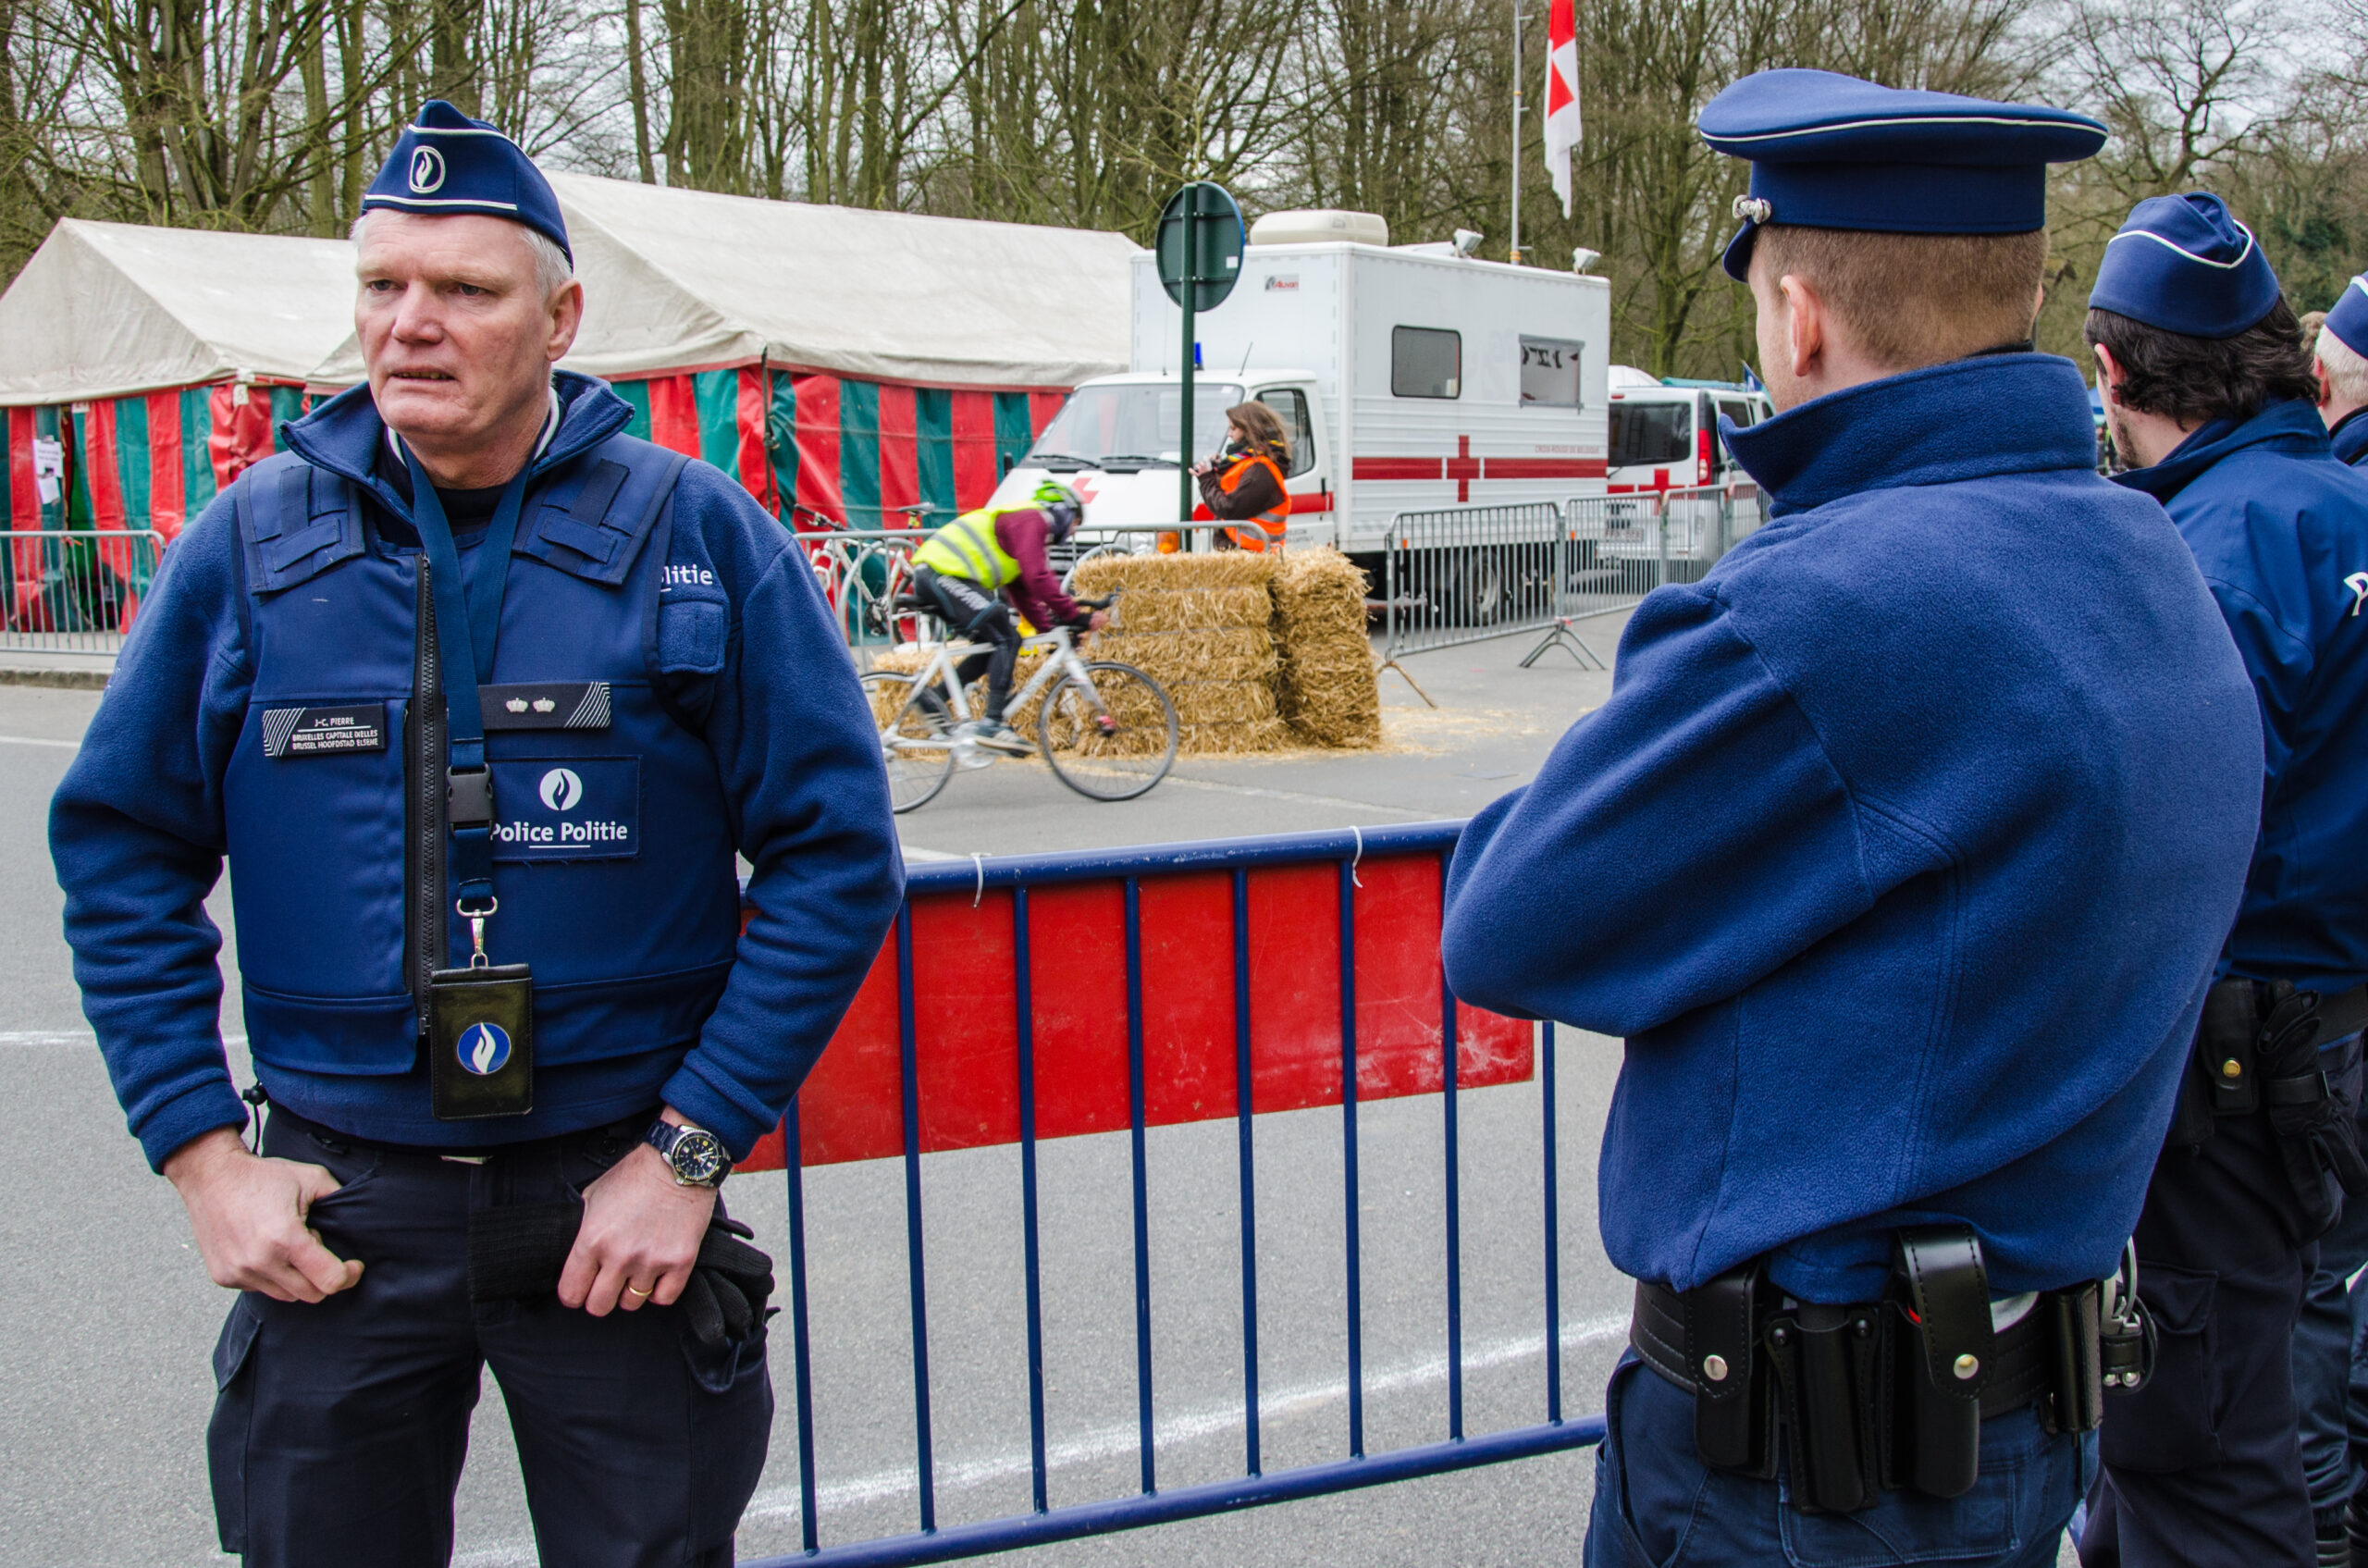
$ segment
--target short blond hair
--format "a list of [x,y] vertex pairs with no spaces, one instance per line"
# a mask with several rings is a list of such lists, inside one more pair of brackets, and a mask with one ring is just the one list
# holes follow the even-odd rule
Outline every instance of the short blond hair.
[[1938,235],[1881,233],[1770,224],[1753,241],[1772,279],[1793,274],[1807,280],[1838,323],[1869,357],[1896,370],[1913,369],[2027,340],[2031,334],[2049,248],[2045,231],[2009,235]]

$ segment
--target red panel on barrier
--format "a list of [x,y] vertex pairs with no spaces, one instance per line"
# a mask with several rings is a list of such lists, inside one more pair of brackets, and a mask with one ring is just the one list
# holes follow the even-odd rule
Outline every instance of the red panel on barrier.
[[1055,1138],[1123,1128],[1129,1123],[1123,884],[1116,881],[1042,887],[1030,891],[1030,948],[1039,1136]]
[[[924,1152],[1012,1142],[1019,1136],[1014,895],[1009,890],[991,890],[974,906],[969,894],[931,894],[912,901],[917,1083]],[[1044,1139],[1125,1129],[1129,1123],[1124,887],[1115,880],[1037,887],[1029,895],[1038,1134]],[[1162,1126],[1236,1114],[1232,886],[1228,870],[1144,876],[1140,899],[1146,1122]],[[1338,867],[1320,862],[1252,869],[1249,879],[1253,1110],[1263,1113],[1339,1103]],[[1441,1087],[1440,862],[1426,854],[1372,858],[1358,868],[1355,988],[1359,1099],[1437,1093]],[[815,1165],[895,1155],[903,1149],[895,947],[893,934],[800,1095],[802,1163]],[[1523,1080],[1533,1069],[1530,1025],[1459,1005],[1458,1082],[1468,1088]],[[783,1151],[779,1133],[765,1139],[742,1169],[779,1169]]]

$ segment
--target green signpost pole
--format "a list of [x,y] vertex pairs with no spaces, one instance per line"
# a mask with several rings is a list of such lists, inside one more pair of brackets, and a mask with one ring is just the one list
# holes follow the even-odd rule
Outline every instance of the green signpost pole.
[[[1179,456],[1179,523],[1189,523],[1192,518],[1194,484],[1191,467],[1197,458],[1192,447],[1194,422],[1195,298],[1197,290],[1197,231],[1199,183],[1190,182],[1183,191],[1181,316],[1182,320]],[[1179,533],[1179,543],[1189,547],[1189,540]]]

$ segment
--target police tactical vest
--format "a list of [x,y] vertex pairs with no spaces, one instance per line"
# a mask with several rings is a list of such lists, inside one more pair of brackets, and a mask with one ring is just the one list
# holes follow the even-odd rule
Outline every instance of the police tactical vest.
[[[717,768],[703,739],[673,708],[670,677],[713,675],[725,666],[731,607],[712,581],[666,583],[672,496],[683,457],[618,435],[536,479],[512,553],[492,683],[479,689],[496,807],[495,914],[487,932],[492,960],[532,964],[538,1061],[545,1066],[648,1053],[695,1040],[732,966],[740,920],[734,843]],[[405,821],[405,743],[414,675],[419,550],[387,544],[349,481],[283,452],[246,474],[236,500],[254,686],[222,785],[247,1023],[254,1056],[279,1068],[320,1073],[397,1074],[415,1065],[419,1033],[406,944],[410,857],[428,851]],[[466,924],[451,920],[442,965],[467,962]],[[465,689],[466,673],[444,672],[448,689]]]

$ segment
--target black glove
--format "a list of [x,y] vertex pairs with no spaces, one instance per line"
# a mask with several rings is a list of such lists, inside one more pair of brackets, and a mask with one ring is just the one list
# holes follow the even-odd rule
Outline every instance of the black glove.
[[[546,1298],[555,1291],[580,1227],[583,1206],[579,1200],[482,1209],[470,1216],[467,1274],[472,1303]],[[677,1302],[695,1337],[715,1350],[747,1340],[765,1320],[774,1284],[771,1257],[748,1244],[753,1229],[719,1213],[711,1218],[689,1281]]]
[[2316,1044],[2320,1028],[2316,996],[2279,982],[2271,1010],[2262,1025],[2257,1050],[2263,1101],[2299,1206],[2302,1241],[2325,1233],[2341,1215],[2342,1201],[2333,1188],[2355,1196],[2368,1191],[2368,1161],[2362,1157],[2353,1106],[2330,1089],[2319,1066]]
[[748,1226],[718,1214],[710,1222],[690,1279],[677,1303],[684,1313],[693,1334],[711,1350],[746,1340],[760,1327],[768,1315],[767,1303],[774,1288],[771,1257],[748,1243],[754,1233]]

